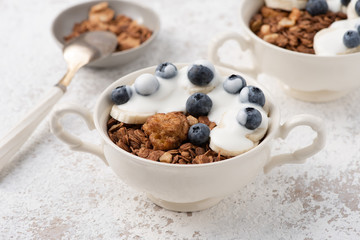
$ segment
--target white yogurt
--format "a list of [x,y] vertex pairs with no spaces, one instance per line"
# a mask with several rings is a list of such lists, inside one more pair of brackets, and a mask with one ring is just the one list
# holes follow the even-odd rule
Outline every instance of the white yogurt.
[[354,19],[349,19],[336,21],[329,26],[329,28],[347,28],[349,30],[355,30],[360,23],[360,19],[359,17]]
[[[208,96],[212,99],[213,105],[212,109],[209,114],[208,116],[209,120],[214,122],[217,124],[219,124],[222,118],[224,113],[230,110],[235,108],[241,104],[238,100],[238,94],[230,94],[226,92],[223,88],[221,83],[219,86],[209,93],[208,92]],[[222,81],[225,79],[224,77]]]
[[332,56],[344,54],[348,51],[347,47],[343,44],[343,37],[345,33],[348,30],[345,28],[328,28],[320,31],[315,35],[314,40],[314,50],[316,55],[323,56]]
[[357,1],[358,0],[351,0],[351,1],[348,6],[347,9],[346,14],[347,12],[347,18],[350,19],[354,19],[359,18],[359,16],[356,12],[355,9],[355,5]]
[[357,27],[360,23],[360,18],[356,18],[358,19],[344,20],[338,21],[333,23],[329,28],[323,29],[316,34],[314,38],[314,46],[315,54],[321,56],[333,56],[347,54],[356,52],[360,52],[360,46],[355,48],[348,48],[344,45],[343,40],[343,36],[348,30],[352,30],[357,31]]
[[215,72],[214,79],[210,82],[208,86],[204,87],[200,87],[193,84],[188,80],[187,75],[187,71],[188,67],[183,67],[185,68],[180,69],[177,75],[173,78],[169,79],[164,79],[157,76],[160,86],[158,91],[153,94],[149,96],[143,96],[136,93],[134,85],[130,86],[131,90],[132,88],[133,95],[130,99],[126,104],[118,105],[113,106],[123,110],[135,112],[158,113],[164,113],[174,111],[180,111],[185,112],[186,102],[189,96],[196,92],[204,92],[203,89],[210,88],[209,92],[216,87],[224,79]]
[[[237,108],[230,109],[224,113],[222,118],[220,124],[211,131],[210,135],[211,141],[211,145],[216,145],[218,148],[223,149],[227,152],[232,152],[238,154],[240,154],[256,146],[257,142],[254,142],[246,137],[247,135],[252,134],[255,130],[250,130],[244,127],[237,122],[236,117],[240,108],[240,103]],[[262,121],[258,129],[267,129],[268,125],[268,117],[266,112],[258,105],[247,103],[249,104],[242,104],[242,106],[247,107],[252,107],[258,109],[262,116]]]

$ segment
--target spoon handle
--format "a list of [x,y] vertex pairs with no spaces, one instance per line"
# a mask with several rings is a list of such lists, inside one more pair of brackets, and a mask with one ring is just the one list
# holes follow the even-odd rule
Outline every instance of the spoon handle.
[[13,156],[17,153],[20,148],[27,140],[40,123],[50,111],[52,108],[64,94],[64,89],[58,86],[54,86],[36,106],[19,122],[6,134],[4,138],[0,139],[0,170],[11,161]]

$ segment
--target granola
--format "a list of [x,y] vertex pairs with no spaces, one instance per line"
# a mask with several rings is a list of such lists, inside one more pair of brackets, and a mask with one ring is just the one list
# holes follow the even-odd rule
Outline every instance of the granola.
[[64,37],[65,41],[68,41],[78,36],[83,33],[91,31],[96,31],[100,30],[113,32],[117,37],[118,42],[117,51],[125,50],[137,47],[151,37],[152,31],[146,27],[137,23],[136,21],[124,15],[116,15],[114,10],[110,8],[108,2],[101,2],[91,7],[91,8],[88,14],[88,19],[85,20],[77,24],[76,22],[70,35]]
[[[156,114],[149,120],[150,124],[126,124],[118,121],[111,117],[107,123],[108,134],[111,140],[118,146],[124,150],[137,156],[151,160],[156,161],[174,164],[195,164],[208,163],[220,161],[228,158],[217,153],[210,149],[208,143],[203,146],[196,146],[189,142],[186,136],[184,137],[185,129],[196,122],[200,122],[208,125],[211,129],[215,127],[215,123],[210,121],[206,116],[203,116],[196,118],[190,115],[186,117],[183,113],[177,112],[171,112],[173,113],[161,114]],[[150,135],[158,131],[157,125],[162,123],[167,123],[165,130],[162,124],[162,132],[155,141],[155,146],[153,144]],[[168,133],[164,132],[170,132],[173,138],[173,134],[182,136],[176,140],[176,145],[175,147],[173,139],[168,139]],[[167,144],[173,145],[174,147],[170,149]],[[159,146],[155,147],[160,140],[160,144]],[[176,126],[171,124],[175,122]],[[169,143],[162,145],[165,142]]]
[[271,8],[263,6],[258,13],[255,14],[250,21],[250,28],[257,36],[270,43],[289,50],[305,53],[314,54],[313,43],[315,34],[319,31],[330,26],[333,22],[347,18],[346,14],[340,12],[334,13],[329,11],[325,14],[314,16],[310,15],[307,11],[303,11],[296,8],[293,8],[291,12]]

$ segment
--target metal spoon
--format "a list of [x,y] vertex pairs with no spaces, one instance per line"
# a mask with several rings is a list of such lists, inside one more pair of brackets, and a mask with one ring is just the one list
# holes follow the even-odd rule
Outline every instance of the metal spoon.
[[76,72],[85,65],[91,62],[107,56],[114,52],[117,44],[117,40],[115,35],[109,32],[103,31],[96,31],[83,34],[66,44],[63,49],[64,60],[67,62],[68,68],[67,72],[64,76],[30,112],[6,134],[4,138],[0,140],[0,170],[13,159],[12,158],[31,135],[38,125],[45,117],[56,103],[62,97]]

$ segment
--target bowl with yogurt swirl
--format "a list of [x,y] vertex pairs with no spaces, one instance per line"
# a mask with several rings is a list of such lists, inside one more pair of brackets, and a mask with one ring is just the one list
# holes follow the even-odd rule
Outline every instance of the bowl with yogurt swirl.
[[[241,5],[240,16],[241,33],[233,32],[225,33],[216,37],[209,46],[209,57],[215,64],[227,67],[231,67],[248,74],[255,78],[261,73],[279,82],[280,87],[289,95],[301,100],[313,102],[324,102],[339,99],[360,86],[356,76],[360,73],[360,69],[355,66],[360,59],[360,27],[360,1],[356,0],[347,1],[339,0],[276,0],[256,1],[244,0]],[[234,66],[220,60],[218,53],[219,48],[229,40],[235,40],[241,47],[240,55],[250,52],[251,57],[251,63]]]
[[[306,159],[321,150],[325,141],[325,133],[320,119],[310,115],[298,115],[280,125],[280,109],[266,89],[246,74],[222,67],[216,66],[204,59],[191,63],[164,63],[137,71],[123,77],[113,83],[100,95],[93,113],[77,105],[65,104],[58,107],[51,116],[51,128],[53,133],[73,150],[86,152],[94,154],[104,161],[118,177],[131,186],[147,194],[150,200],[156,204],[167,209],[177,211],[199,211],[214,205],[227,195],[240,189],[251,181],[261,172],[268,172],[273,168],[286,163],[304,163]],[[285,138],[292,129],[301,125],[309,126],[317,133],[314,140],[309,145],[294,152],[277,155],[271,154],[271,146],[274,139]],[[95,145],[64,130],[60,122],[63,116],[70,113],[78,115],[84,119],[90,129],[96,129],[101,138],[101,145]],[[167,161],[171,155],[176,155],[179,150],[181,160]],[[190,158],[193,154],[203,157],[196,157],[191,161],[184,161]],[[208,119],[203,124],[201,119]]]

